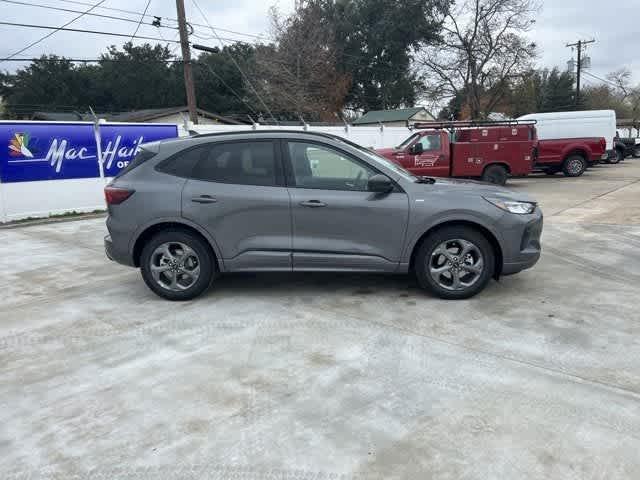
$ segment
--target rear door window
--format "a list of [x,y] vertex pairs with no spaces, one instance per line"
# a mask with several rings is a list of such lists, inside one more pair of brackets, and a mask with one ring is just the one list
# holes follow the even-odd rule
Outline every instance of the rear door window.
[[273,141],[256,141],[252,142],[241,142],[209,144],[205,155],[198,160],[192,172],[191,177],[199,180],[215,182],[248,185],[273,186],[278,185],[278,170],[276,162],[275,145]]

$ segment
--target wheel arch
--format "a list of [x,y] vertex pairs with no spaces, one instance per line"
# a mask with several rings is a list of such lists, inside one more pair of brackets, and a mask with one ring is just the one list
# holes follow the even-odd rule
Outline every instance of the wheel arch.
[[146,242],[156,234],[166,230],[182,230],[193,234],[201,238],[209,247],[218,271],[222,271],[223,266],[220,252],[214,240],[203,230],[199,226],[183,220],[169,219],[165,219],[146,226],[139,231],[132,242],[132,247],[133,263],[135,267],[139,267],[142,250]]
[[575,148],[571,149],[564,155],[562,163],[564,164],[571,156],[577,155],[582,157],[585,161],[586,162],[588,162],[590,157],[588,152],[583,148]]
[[409,270],[413,272],[415,265],[415,258],[420,247],[427,237],[434,232],[445,227],[458,226],[463,226],[472,228],[480,232],[488,240],[494,251],[495,257],[495,264],[494,277],[498,278],[502,272],[503,262],[503,253],[502,248],[495,234],[490,230],[479,223],[471,220],[447,220],[429,227],[419,238],[414,244],[412,248],[409,263]]
[[505,168],[506,172],[511,175],[511,166],[506,163],[502,161],[495,161],[485,165],[482,171],[483,176],[485,172],[488,168],[495,166],[499,166]]

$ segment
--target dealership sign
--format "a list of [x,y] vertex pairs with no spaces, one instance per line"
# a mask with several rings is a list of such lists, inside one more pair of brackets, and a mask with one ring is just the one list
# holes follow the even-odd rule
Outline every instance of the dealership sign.
[[99,124],[99,136],[94,135],[93,124],[87,123],[6,122],[0,122],[0,181],[4,183],[47,180],[82,178],[92,178],[100,176],[96,138],[100,138],[104,172],[104,177],[113,177],[130,162],[138,151],[141,144],[167,138],[174,138],[178,136],[177,125],[157,124]]

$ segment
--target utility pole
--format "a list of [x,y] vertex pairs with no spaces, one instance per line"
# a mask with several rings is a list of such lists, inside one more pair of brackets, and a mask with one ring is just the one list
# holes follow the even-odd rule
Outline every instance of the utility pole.
[[190,119],[193,124],[198,124],[195,88],[193,77],[186,19],[185,13],[184,0],[176,0],[177,17],[178,23],[183,63],[184,71],[184,77],[187,101]]
[[577,47],[577,65],[576,88],[576,95],[575,104],[578,108],[580,104],[581,80],[582,56],[583,48],[588,44],[595,43],[595,40],[579,40],[578,42],[565,45],[568,47]]

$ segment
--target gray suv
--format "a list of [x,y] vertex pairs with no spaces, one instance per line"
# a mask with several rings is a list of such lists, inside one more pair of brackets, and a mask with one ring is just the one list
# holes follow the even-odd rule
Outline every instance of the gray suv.
[[149,289],[169,300],[190,300],[205,291],[220,273],[250,271],[318,271],[414,273],[422,287],[445,299],[469,298],[483,289],[491,279],[532,267],[540,257],[541,211],[529,196],[486,183],[418,177],[371,151],[334,135],[296,131],[274,130],[203,135],[145,144],[130,164],[104,189],[109,211],[105,246],[108,257],[127,266],[139,267]]

